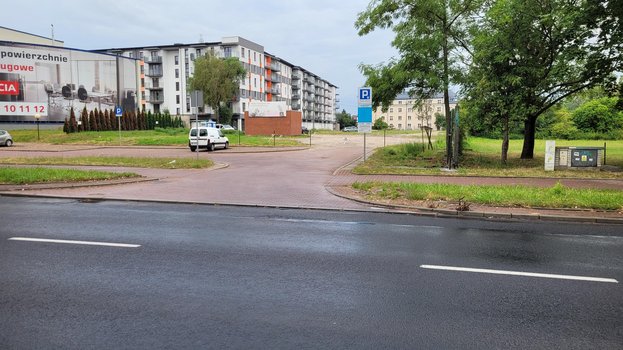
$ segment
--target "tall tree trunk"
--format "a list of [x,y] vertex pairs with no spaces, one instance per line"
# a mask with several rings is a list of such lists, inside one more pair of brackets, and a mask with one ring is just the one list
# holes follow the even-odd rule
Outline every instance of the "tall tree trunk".
[[502,148],[501,161],[502,165],[506,165],[507,164],[509,145],[509,119],[508,115],[504,117],[503,124],[503,137]]
[[534,145],[535,141],[536,121],[536,117],[528,116],[525,121],[524,126],[524,140],[522,152],[521,159],[534,159]]
[[449,169],[453,168],[454,163],[452,158],[453,154],[452,139],[452,132],[453,128],[452,123],[452,117],[450,113],[449,94],[449,70],[448,63],[449,59],[448,38],[448,31],[446,17],[444,17],[443,24],[444,31],[443,50],[443,76],[444,92],[443,90],[444,98],[444,102],[446,121],[446,152],[447,168]]

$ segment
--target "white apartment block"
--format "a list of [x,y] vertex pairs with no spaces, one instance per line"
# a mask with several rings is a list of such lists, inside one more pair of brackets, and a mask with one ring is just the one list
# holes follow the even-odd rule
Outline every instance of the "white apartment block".
[[[417,99],[410,97],[406,94],[400,94],[394,99],[386,112],[384,112],[379,107],[373,111],[373,122],[379,118],[383,118],[390,128],[401,130],[418,130],[424,126],[435,128],[435,120],[437,113],[445,117],[444,99],[443,96],[437,96],[433,98],[422,100],[420,104],[417,104]],[[450,101],[450,109],[456,108],[456,101],[451,96]]]
[[[166,109],[173,115],[180,115],[188,122],[192,116],[190,102],[190,93],[187,88],[187,81],[194,73],[194,62],[197,57],[210,53],[222,58],[237,57],[246,69],[246,77],[241,81],[238,94],[226,104],[233,110],[233,123],[243,127],[244,113],[248,108],[250,102],[284,101],[293,110],[303,111],[303,125],[320,129],[333,129],[335,124],[335,111],[338,107],[336,99],[337,87],[316,75],[265,51],[263,46],[240,37],[223,37],[220,42],[204,42],[192,44],[179,44],[143,47],[105,49],[96,51],[116,54],[142,60],[141,79],[141,90],[138,98],[140,107],[152,112],[162,112]],[[210,107],[199,108],[199,119],[208,119],[214,114]]]

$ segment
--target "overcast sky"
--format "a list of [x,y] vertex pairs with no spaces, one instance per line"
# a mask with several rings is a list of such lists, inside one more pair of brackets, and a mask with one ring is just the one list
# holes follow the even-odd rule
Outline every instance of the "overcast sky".
[[232,0],[226,1],[204,0],[147,0],[105,1],[99,0],[83,1],[71,0],[53,1],[45,0],[25,1],[11,1],[10,12],[2,15],[2,26],[50,38],[52,23],[56,39],[64,41],[66,47],[84,49],[162,45],[177,43],[198,43],[201,36],[205,42],[216,42],[227,36],[240,36],[264,46],[266,51],[311,71],[339,87],[340,108],[356,115],[357,102],[356,98],[357,88],[364,84],[365,80],[358,69],[360,63],[375,63],[385,62],[397,54],[390,44],[393,37],[390,31],[376,32],[363,37],[358,36],[354,24],[357,14],[367,7],[369,0],[270,0],[252,1]]

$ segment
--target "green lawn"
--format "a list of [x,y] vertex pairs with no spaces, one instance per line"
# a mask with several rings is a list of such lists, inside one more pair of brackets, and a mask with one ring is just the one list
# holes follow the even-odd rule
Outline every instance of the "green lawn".
[[466,186],[449,184],[394,183],[393,183],[367,182],[353,184],[353,188],[359,191],[370,199],[380,199],[422,201],[457,201],[461,199],[469,203],[513,207],[579,208],[609,210],[623,210],[623,191],[614,190],[580,189],[569,188],[558,184],[552,187],[543,189],[539,187],[502,185],[495,186],[473,185]]
[[128,167],[151,168],[178,169],[201,168],[207,168],[215,164],[211,160],[190,158],[178,158],[174,159],[168,158],[144,158],[122,157],[50,157],[17,157],[15,158],[0,158],[0,164],[25,165],[65,165],[88,166],[107,166]]
[[[355,168],[354,172],[358,174],[413,174],[436,175],[491,176],[523,177],[590,178],[623,178],[622,172],[585,171],[566,170],[551,172],[544,172],[544,156],[545,140],[539,140],[535,142],[534,159],[526,160],[520,159],[523,140],[511,140],[510,145],[507,165],[502,166],[500,162],[501,140],[494,140],[474,137],[470,137],[460,163],[459,169],[455,172],[443,171],[445,154],[445,148],[443,140],[437,140],[434,150],[428,150],[424,152],[421,144],[406,144],[386,147],[378,150],[364,163]],[[623,141],[607,141],[606,164],[623,167]],[[605,141],[577,140],[565,140],[556,142],[556,146],[598,146],[603,147]]]
[[5,167],[0,167],[0,184],[31,184],[42,183],[65,182],[76,182],[102,180],[107,180],[140,177],[136,174],[126,172],[122,173],[116,173],[97,171],[87,171],[71,169],[43,168],[39,167],[31,168]]
[[[37,142],[55,144],[79,144],[109,146],[121,145],[128,146],[186,146],[188,143],[188,129],[181,128],[175,129],[162,129],[158,128],[154,130],[130,131],[121,131],[121,139],[118,131],[84,132],[67,134],[60,130],[40,130],[40,141],[37,140],[37,130],[14,130],[10,131],[16,143],[25,142]],[[295,138],[289,137],[275,137],[273,141],[273,136],[249,136],[242,134],[239,139],[238,132],[226,134],[230,142],[230,146],[275,146],[279,147],[298,146],[302,145]]]

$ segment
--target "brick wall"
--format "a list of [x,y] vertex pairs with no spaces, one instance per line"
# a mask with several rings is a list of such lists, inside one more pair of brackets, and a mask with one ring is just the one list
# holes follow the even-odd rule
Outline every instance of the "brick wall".
[[274,134],[279,135],[300,135],[302,126],[302,113],[299,111],[287,111],[285,117],[253,117],[249,116],[248,112],[245,112],[245,135],[270,135]]

